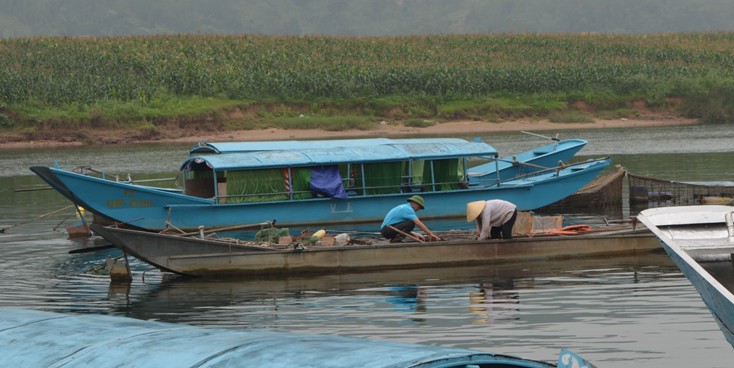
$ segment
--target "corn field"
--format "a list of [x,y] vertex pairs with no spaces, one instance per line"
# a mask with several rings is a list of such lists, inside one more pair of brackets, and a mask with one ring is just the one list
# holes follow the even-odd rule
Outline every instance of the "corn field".
[[480,96],[498,93],[520,94],[565,91],[607,90],[619,94],[644,92],[654,84],[674,84],[691,80],[734,80],[734,33],[635,35],[489,35],[343,38],[314,36],[303,37],[182,35],[142,37],[38,37],[0,40],[0,104],[40,104],[46,106],[92,104],[108,99],[145,105],[156,99],[180,96],[213,96],[245,100],[305,101],[320,98],[364,98],[401,95],[446,97],[455,96]]

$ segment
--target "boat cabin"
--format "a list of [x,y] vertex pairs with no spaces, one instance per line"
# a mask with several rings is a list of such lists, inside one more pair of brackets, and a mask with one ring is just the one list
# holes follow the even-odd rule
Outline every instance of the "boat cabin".
[[358,140],[291,142],[271,142],[264,146],[262,142],[213,144],[199,145],[192,150],[193,155],[182,164],[181,173],[184,180],[184,194],[205,198],[215,198],[221,203],[261,202],[287,200],[302,200],[314,198],[336,198],[345,199],[350,197],[405,193],[448,191],[468,188],[466,171],[468,159],[479,157],[496,157],[496,150],[486,143],[465,141],[460,139],[366,139]]

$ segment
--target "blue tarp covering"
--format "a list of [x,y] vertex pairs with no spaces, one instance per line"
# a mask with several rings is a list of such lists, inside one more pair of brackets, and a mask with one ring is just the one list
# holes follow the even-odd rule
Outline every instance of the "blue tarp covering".
[[327,166],[323,167],[316,167],[311,170],[311,180],[309,186],[312,191],[327,197],[345,199],[347,198],[347,194],[343,186],[338,166]]
[[28,310],[0,309],[0,364],[4,367],[151,367],[159,368],[174,367],[282,367],[357,368],[361,367],[462,368],[473,366],[488,368],[497,366],[506,367],[545,368],[555,366],[547,363],[508,356],[470,350],[342,337],[257,330],[227,330],[139,320],[129,318],[98,315],[74,315]]

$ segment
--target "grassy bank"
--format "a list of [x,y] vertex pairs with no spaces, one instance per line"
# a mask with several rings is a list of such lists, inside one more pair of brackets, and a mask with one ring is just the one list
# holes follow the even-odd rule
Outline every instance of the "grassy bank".
[[0,130],[32,137],[41,132],[86,129],[126,129],[153,136],[169,129],[227,130],[272,127],[310,127],[333,130],[350,128],[365,129],[382,120],[429,124],[452,119],[476,119],[495,121],[531,117],[545,117],[555,121],[582,122],[598,118],[630,117],[644,110],[665,111],[711,123],[734,123],[734,33],[634,35],[497,35],[364,38],[237,36],[180,36],[76,38],[67,37],[0,39]]

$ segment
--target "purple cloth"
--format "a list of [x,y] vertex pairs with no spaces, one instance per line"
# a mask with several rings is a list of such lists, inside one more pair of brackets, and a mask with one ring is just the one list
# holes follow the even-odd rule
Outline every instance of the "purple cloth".
[[348,197],[343,185],[341,176],[339,172],[338,166],[327,166],[323,167],[316,167],[312,169],[309,187],[312,191],[323,195],[329,197],[344,199],[348,198]]

